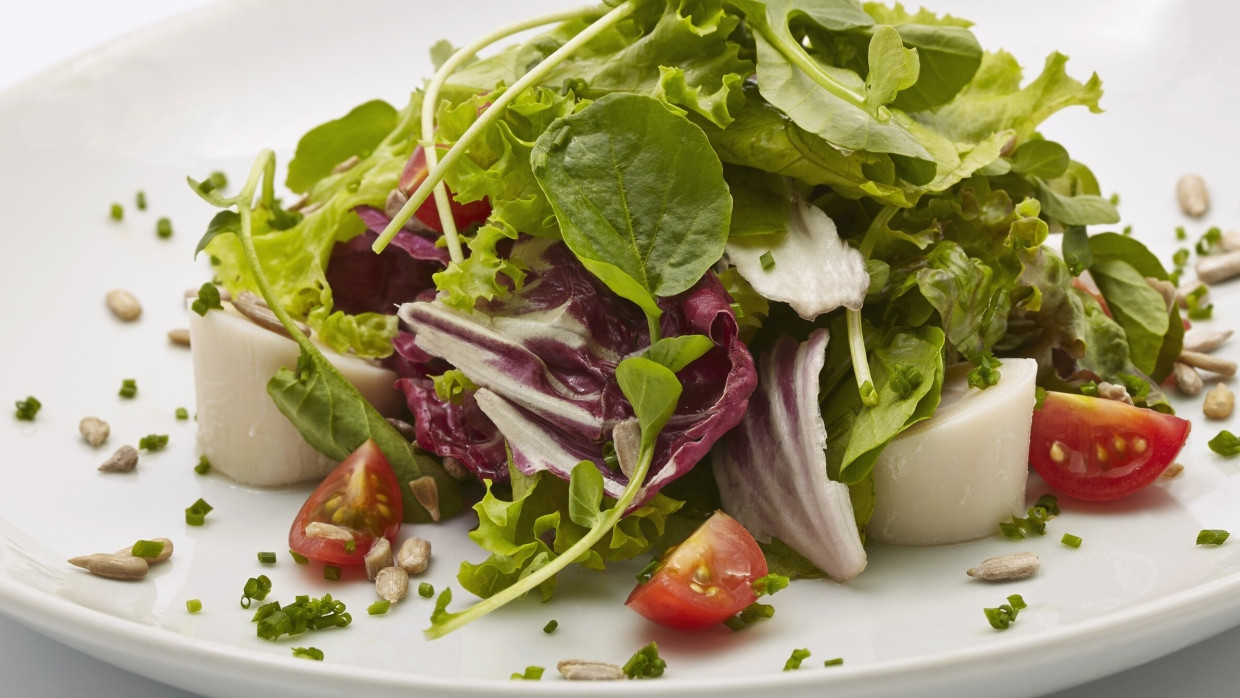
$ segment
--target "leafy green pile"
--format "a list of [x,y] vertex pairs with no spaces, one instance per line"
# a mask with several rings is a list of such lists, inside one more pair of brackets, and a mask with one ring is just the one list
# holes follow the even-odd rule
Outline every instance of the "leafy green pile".
[[[381,251],[433,194],[452,264],[433,278],[444,313],[467,315],[524,292],[528,269],[510,250],[526,236],[560,242],[612,293],[635,304],[645,314],[649,345],[658,344],[666,301],[714,275],[723,283],[749,350],[760,356],[785,335],[803,341],[819,327],[833,331],[821,380],[829,476],[848,485],[859,525],[869,517],[874,495],[870,472],[882,449],[905,428],[934,414],[946,364],[972,361],[971,384],[983,389],[999,380],[996,355],[1037,358],[1040,385],[1061,389],[1104,381],[1124,385],[1138,404],[1168,409],[1156,385],[1169,373],[1184,333],[1179,315],[1146,280],[1169,278],[1159,261],[1135,239],[1117,234],[1086,235],[1088,225],[1117,223],[1119,215],[1088,168],[1037,131],[1046,118],[1071,105],[1099,111],[1101,81],[1069,77],[1066,57],[1054,52],[1029,83],[1011,54],[984,51],[962,19],[849,0],[610,0],[606,6],[536,18],[496,31],[459,50],[437,46],[438,73],[401,111],[374,101],[305,135],[290,166],[287,186],[307,199],[293,214],[272,197],[269,176],[262,204],[245,213],[249,233],[205,239],[220,279],[233,291],[263,287],[268,300],[307,321],[325,344],[364,356],[388,355],[397,328],[394,316],[334,311],[326,274],[333,246],[365,230],[353,210],[364,205],[387,210],[391,221],[373,245]],[[549,595],[556,571],[575,561],[590,567],[650,549],[679,516],[672,501],[640,492],[658,437],[681,396],[677,370],[648,353],[609,367],[641,425],[639,466],[621,494],[603,495],[605,464],[582,460],[565,483],[546,473],[514,475],[511,500],[488,488],[474,537],[492,556],[461,571],[462,584],[487,600],[459,614],[446,611],[450,596],[440,597],[430,633],[438,636],[536,587]],[[271,387],[279,403],[319,394],[323,406],[338,387],[311,352],[297,375],[282,375]],[[426,149],[428,176],[395,207],[386,206],[414,149],[431,132],[438,147]],[[447,205],[450,190],[459,203],[487,201],[492,213],[483,224],[458,232]],[[466,372],[444,389],[456,404],[489,394],[488,378]],[[546,32],[478,61],[477,53],[513,33],[545,25]],[[859,286],[837,296],[822,293],[822,278]],[[1044,246],[1052,232],[1063,234],[1062,256]],[[215,232],[235,232],[235,221],[217,218]],[[326,413],[301,418],[304,434]],[[1087,271],[1098,291],[1076,280]]]

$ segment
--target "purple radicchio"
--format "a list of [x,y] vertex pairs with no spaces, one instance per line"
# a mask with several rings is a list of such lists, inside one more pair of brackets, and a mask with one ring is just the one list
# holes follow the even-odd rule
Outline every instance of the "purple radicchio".
[[760,359],[759,385],[750,401],[748,412],[738,427],[715,445],[712,461],[724,508],[762,542],[777,537],[837,581],[847,581],[865,569],[866,561],[847,486],[829,479],[825,452],[827,436],[818,401],[819,376],[824,364],[829,332],[820,328],[803,345],[788,336],[781,337]]
[[415,298],[434,298],[433,274],[443,270],[449,261],[448,250],[436,246],[433,238],[405,230],[400,231],[386,250],[376,256],[370,246],[390,220],[381,210],[367,206],[360,206],[353,210],[367,226],[367,231],[349,240],[335,245],[325,272],[327,282],[332,291],[333,309],[352,314],[371,312],[392,314],[399,303]]
[[[650,343],[642,311],[598,282],[562,243],[531,239],[514,245],[512,257],[530,270],[522,290],[479,306],[474,313],[464,313],[437,301],[406,303],[398,313],[413,334],[414,350],[448,360],[480,388],[473,395],[476,406],[506,440],[516,467],[526,475],[547,470],[567,480],[573,467],[583,460],[593,461],[603,475],[606,494],[618,498],[629,480],[622,470],[607,467],[604,449],[613,438],[621,451],[634,414],[616,382],[615,368],[624,358],[641,353]],[[728,294],[711,272],[689,290],[673,298],[660,299],[663,336],[703,334],[716,346],[676,374],[685,387],[679,405],[659,437],[651,470],[632,507],[637,507],[704,457],[718,438],[741,420],[757,379],[752,357],[740,338]],[[501,449],[498,460],[481,462],[463,456],[450,440],[424,444],[419,430],[419,444],[442,455],[453,455],[480,476],[503,479],[506,460]],[[435,392],[417,388],[416,379],[405,386],[415,417],[433,411],[425,403]],[[467,413],[469,402],[455,407]]]

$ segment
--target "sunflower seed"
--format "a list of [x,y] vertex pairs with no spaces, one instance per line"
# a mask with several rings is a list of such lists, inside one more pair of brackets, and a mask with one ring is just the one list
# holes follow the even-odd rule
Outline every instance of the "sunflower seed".
[[1213,284],[1228,280],[1240,274],[1240,251],[1208,256],[1200,259],[1196,264],[1196,271],[1198,279],[1202,282],[1208,284]]
[[1199,394],[1203,388],[1204,384],[1201,376],[1197,369],[1183,362],[1177,361],[1174,365],[1174,373],[1179,391],[1186,395],[1193,396]]
[[1033,576],[1040,568],[1040,560],[1036,555],[1030,552],[1021,552],[994,557],[987,559],[977,566],[967,570],[967,575],[986,581],[1006,581],[1023,579]]
[[382,599],[395,603],[406,597],[408,590],[408,574],[402,569],[398,567],[387,567],[378,571],[375,578],[376,594]]
[[190,333],[188,329],[184,328],[177,328],[168,331],[167,336],[168,340],[172,343],[181,346],[190,346]]
[[439,521],[441,516],[438,488],[434,479],[429,476],[423,476],[409,482],[409,486],[415,498],[426,510],[433,521]]
[[69,563],[82,568],[98,576],[121,580],[135,580],[143,578],[149,569],[149,565],[145,559],[129,555],[96,553],[90,555],[74,557],[69,559]]
[[89,416],[82,419],[79,424],[79,431],[83,438],[93,447],[97,447],[101,445],[106,441],[110,434],[110,427],[108,423],[96,417]]
[[379,571],[385,568],[392,566],[392,554],[391,545],[387,538],[383,537],[376,538],[370,549],[365,555],[364,560],[368,579],[374,581]]
[[1223,383],[1219,383],[1206,393],[1203,404],[1203,414],[1212,419],[1225,419],[1231,416],[1235,403],[1235,397],[1231,390]]
[[108,459],[97,468],[102,472],[129,472],[135,469],[139,459],[139,451],[130,445],[123,445]]
[[1209,193],[1205,181],[1201,176],[1194,174],[1189,174],[1180,178],[1176,186],[1176,193],[1179,206],[1185,215],[1195,218],[1201,217],[1208,211],[1210,203]]
[[568,659],[558,662],[557,668],[561,675],[570,680],[619,680],[625,678],[624,670],[618,665],[605,662],[576,659]]
[[1233,334],[1233,330],[1208,330],[1194,327],[1184,333],[1182,351],[1192,351],[1206,353],[1218,348]]
[[1234,376],[1237,370],[1236,362],[1211,355],[1198,352],[1185,351],[1180,354],[1179,361],[1199,369],[1225,376]]
[[354,541],[353,533],[342,527],[321,522],[312,522],[307,524],[304,530],[305,536],[312,538],[322,538],[331,540]]
[[125,322],[131,322],[137,320],[142,312],[142,306],[135,296],[130,292],[120,289],[115,289],[108,292],[105,297],[108,307],[117,318]]
[[431,554],[431,542],[415,537],[407,540],[403,543],[396,557],[397,565],[409,575],[421,574],[427,569]]

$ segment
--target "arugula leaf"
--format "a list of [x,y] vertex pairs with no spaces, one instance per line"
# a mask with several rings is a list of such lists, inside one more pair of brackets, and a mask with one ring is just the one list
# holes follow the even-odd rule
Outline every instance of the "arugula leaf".
[[397,109],[382,100],[374,100],[360,105],[341,118],[327,122],[308,131],[299,141],[293,159],[289,162],[286,186],[295,193],[304,193],[322,178],[332,173],[333,168],[350,157],[368,155],[390,133],[396,128],[398,121]]
[[[880,58],[881,69],[871,69],[868,81],[851,70],[830,65],[808,51],[791,30],[792,19],[809,22],[829,31],[841,31],[872,25],[874,20],[848,0],[830,0],[807,6],[794,0],[727,0],[745,14],[752,32],[757,59],[757,80],[762,95],[801,127],[840,148],[898,155],[917,160],[934,161],[925,146],[906,129],[907,120],[879,110],[888,95],[894,97],[895,89],[915,83],[915,52],[901,54],[903,47],[892,42],[892,35],[898,40],[898,32],[888,27],[876,32],[870,43],[871,56]],[[886,72],[897,60],[901,66],[893,86]]]
[[653,340],[657,335],[658,308],[653,299],[687,291],[720,257],[726,240],[732,203],[718,159],[701,130],[654,99],[614,92],[552,126],[538,141],[532,154],[533,171],[554,209],[566,243],[582,263],[616,293],[638,304],[647,314]]

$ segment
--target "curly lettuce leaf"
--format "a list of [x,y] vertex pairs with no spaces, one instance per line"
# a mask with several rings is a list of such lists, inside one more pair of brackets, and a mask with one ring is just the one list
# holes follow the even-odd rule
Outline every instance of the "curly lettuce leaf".
[[[486,494],[474,507],[479,519],[479,526],[469,533],[470,538],[491,555],[480,563],[463,562],[457,576],[462,586],[479,597],[487,598],[562,554],[583,537],[593,524],[591,517],[572,502],[592,503],[595,513],[614,508],[615,500],[603,495],[602,476],[592,467],[574,468],[568,482],[544,471],[528,477],[512,466],[510,470],[511,494],[506,498],[500,495],[500,488],[488,480]],[[658,495],[627,515],[605,536],[576,561],[588,569],[603,571],[606,562],[631,559],[648,551],[664,534],[668,516],[679,509],[682,503],[669,497]],[[549,600],[554,592],[557,579],[553,575],[538,586],[543,601]]]

